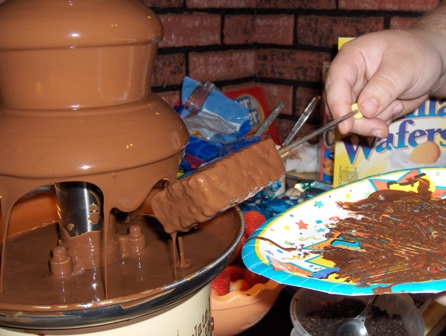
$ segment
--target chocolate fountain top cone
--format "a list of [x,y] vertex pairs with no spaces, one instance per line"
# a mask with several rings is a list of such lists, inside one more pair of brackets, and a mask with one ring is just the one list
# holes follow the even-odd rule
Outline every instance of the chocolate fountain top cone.
[[123,170],[159,161],[180,153],[188,142],[188,132],[181,119],[168,104],[150,92],[150,82],[159,41],[163,35],[162,25],[155,13],[136,1],[120,0],[17,0],[4,2],[0,7],[0,84],[1,95],[0,108],[0,155],[5,158],[0,165],[0,175],[37,178],[63,178]]

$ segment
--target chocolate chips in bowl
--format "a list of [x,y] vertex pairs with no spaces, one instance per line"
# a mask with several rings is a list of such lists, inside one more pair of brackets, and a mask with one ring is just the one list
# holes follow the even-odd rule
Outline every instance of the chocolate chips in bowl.
[[[290,336],[330,336],[331,327],[341,320],[350,317],[355,317],[361,312],[369,296],[354,296],[338,295],[300,288],[296,293],[291,301],[290,308],[291,318],[294,328]],[[403,336],[423,336],[425,327],[421,314],[410,296],[406,294],[386,294],[379,297],[366,322],[366,326],[370,336],[382,335]]]

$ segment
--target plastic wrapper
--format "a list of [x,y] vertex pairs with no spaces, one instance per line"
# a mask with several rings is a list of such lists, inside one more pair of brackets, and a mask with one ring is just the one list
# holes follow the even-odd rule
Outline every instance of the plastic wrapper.
[[193,171],[199,167],[214,160],[225,156],[233,151],[237,151],[246,146],[250,145],[259,141],[261,137],[241,138],[229,143],[225,143],[209,141],[200,138],[192,135],[190,135],[190,139],[185,151],[185,155],[180,165],[180,169],[185,172]]
[[333,188],[328,184],[320,181],[310,180],[305,180],[296,183],[294,187],[287,190],[284,194],[280,195],[272,196],[273,194],[267,195],[260,193],[239,205],[240,209],[244,212],[251,210],[255,210],[263,214],[267,219],[278,216],[285,211],[298,204]]
[[209,141],[225,143],[231,142],[243,137],[250,131],[249,109],[241,105],[227,97],[210,83],[203,84],[188,77],[184,77],[181,96],[182,104],[184,107],[180,114],[184,121],[190,134]]
[[190,135],[190,140],[185,149],[185,155],[180,165],[180,171],[187,173],[192,171],[207,163],[259,141],[261,137],[245,137],[250,130],[249,108],[239,104],[226,96],[218,90],[210,83],[203,84],[188,77],[185,77],[183,82],[182,91],[182,105],[174,107],[184,121]]

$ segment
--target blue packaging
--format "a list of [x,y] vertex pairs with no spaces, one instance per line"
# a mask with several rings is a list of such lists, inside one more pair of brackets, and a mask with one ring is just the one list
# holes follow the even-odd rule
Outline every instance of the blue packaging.
[[203,84],[188,77],[184,77],[181,95],[182,104],[184,107],[180,114],[184,121],[190,134],[209,141],[225,143],[231,142],[243,137],[250,131],[249,109],[239,104],[226,96],[209,83]]

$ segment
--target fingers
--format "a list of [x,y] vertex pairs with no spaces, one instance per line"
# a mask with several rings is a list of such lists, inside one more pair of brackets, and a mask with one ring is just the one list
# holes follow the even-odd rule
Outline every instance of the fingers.
[[[382,32],[369,34],[346,44],[332,63],[327,78],[325,90],[327,110],[335,120],[348,113],[352,104],[356,102],[365,118],[355,121],[351,118],[344,121],[338,127],[340,132],[344,134],[350,132],[368,136],[384,137],[388,136],[388,125],[393,120],[412,111],[425,101],[435,79],[432,69],[438,68],[432,53],[428,55],[431,62],[424,60],[420,63],[420,56],[427,58],[423,53],[413,52],[416,46],[421,50],[426,50],[425,46],[420,43],[417,37],[410,33],[398,31],[400,32]],[[412,41],[410,47],[400,41]],[[421,64],[425,65],[416,67]]]
[[[367,68],[366,58],[364,56],[365,46],[359,38],[358,39],[347,43],[342,48],[330,66],[325,85],[325,97],[326,109],[333,119],[337,119],[351,111],[351,105],[357,102],[358,96],[365,85],[367,85],[367,79],[365,75]],[[344,134],[350,132],[355,124],[352,118],[344,121],[338,125],[339,131]]]
[[389,132],[388,125],[395,119],[400,116],[401,113],[404,108],[403,102],[396,100],[386,109],[375,118],[371,118],[363,117],[362,120],[355,120],[353,125],[351,131],[358,134],[366,136],[372,136],[380,138],[384,138],[388,136]]
[[388,129],[388,124],[384,121],[378,118],[371,119],[364,118],[357,120],[355,120],[351,129],[353,133],[365,136],[372,136],[382,138],[386,138],[389,132]]
[[[336,119],[347,113],[351,111],[351,106],[354,101],[351,96],[346,97],[344,92],[351,92],[351,87],[347,84],[342,85],[342,81],[341,83],[331,86],[327,82],[325,93],[325,104],[327,113],[332,117],[330,118]],[[351,118],[344,121],[337,126],[342,134],[348,133],[352,129],[353,125],[353,119]]]
[[375,118],[382,114],[381,119],[386,120],[402,112],[404,106],[396,100],[409,90],[413,80],[413,76],[409,64],[400,62],[399,66],[394,65],[396,61],[395,57],[383,58],[379,66],[373,74],[366,74],[368,81],[359,94],[357,102],[364,116],[368,118]]
[[404,116],[413,111],[429,98],[427,95],[415,100],[406,101],[404,100],[395,100],[383,111],[375,118],[369,118],[365,117],[358,119],[351,118],[345,121],[343,126],[345,127],[346,131],[340,127],[339,131],[343,134],[350,132],[365,136],[372,136],[380,138],[386,138],[389,134],[389,129],[388,127],[392,121]]
[[[365,84],[361,79],[358,79],[358,69],[355,63],[350,61],[349,57],[342,57],[341,53],[333,62],[328,73],[325,85],[325,98],[326,110],[333,119],[336,119],[350,112],[351,110],[351,105],[357,101],[357,93],[359,93],[361,86]],[[354,123],[352,118],[351,118],[344,121],[338,125],[340,132],[344,134],[349,132],[352,128]]]

